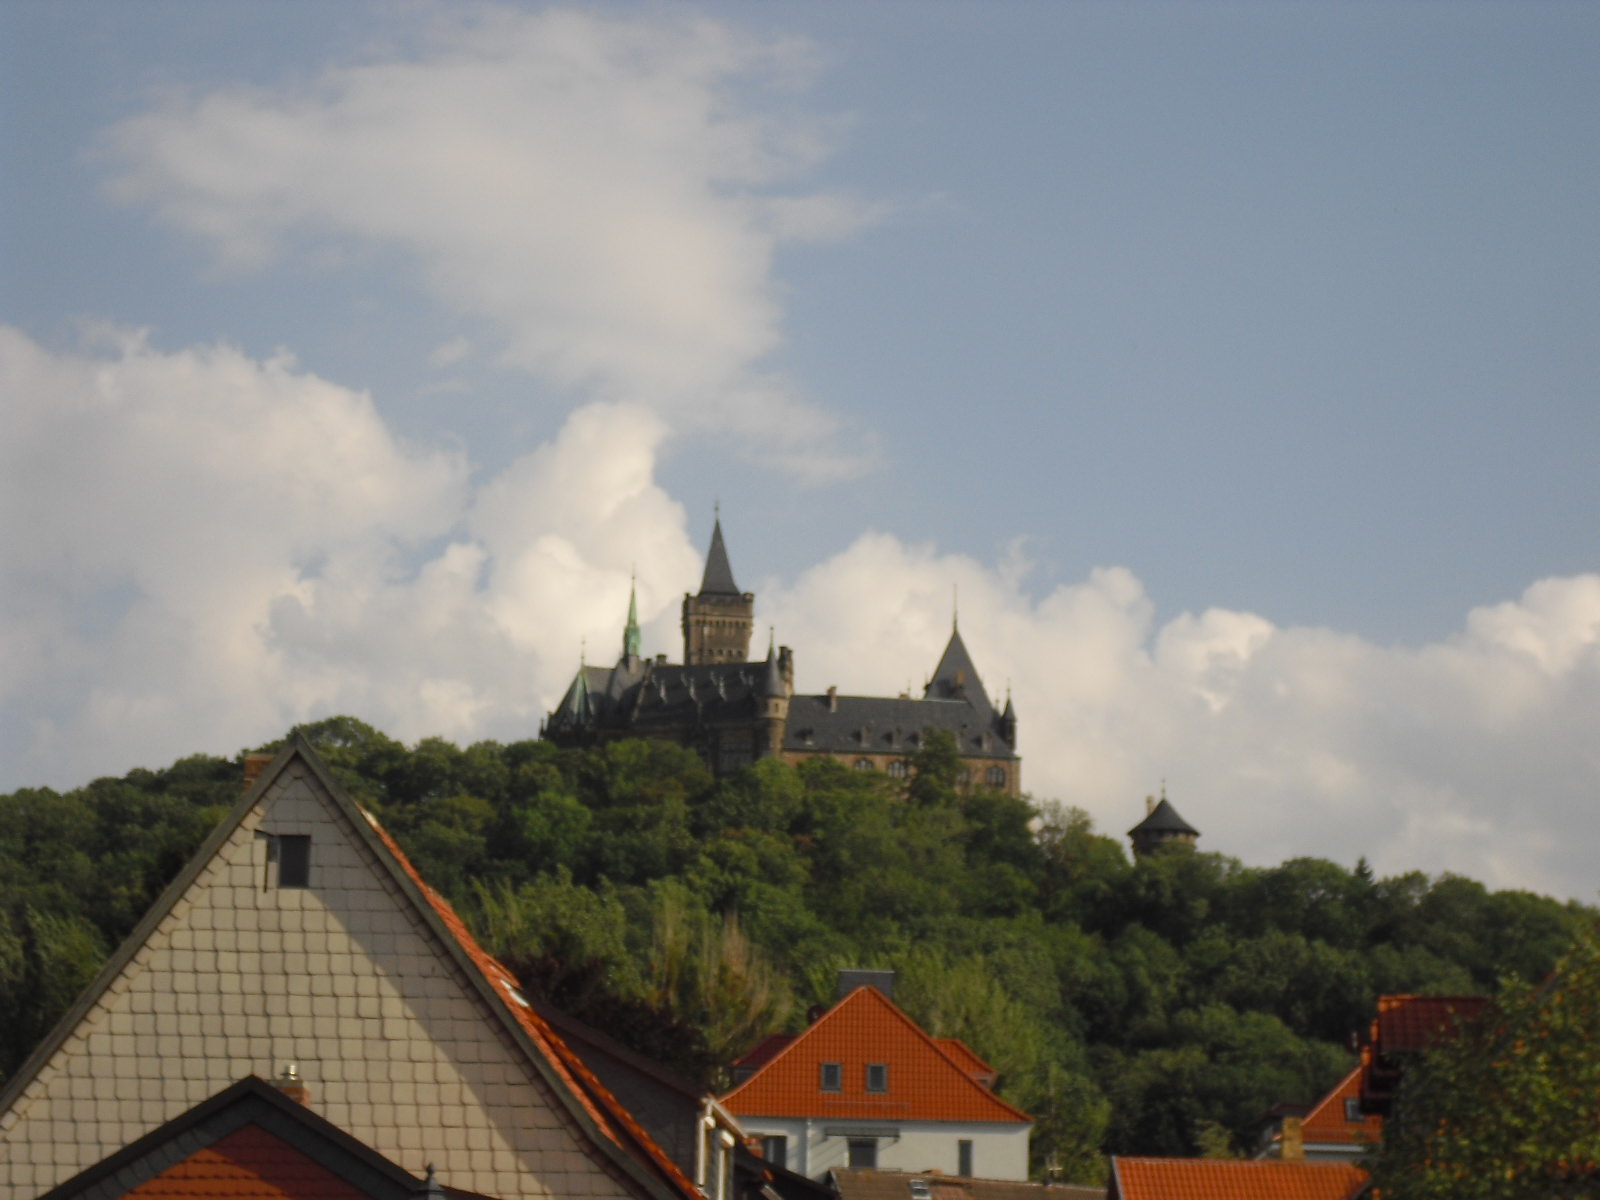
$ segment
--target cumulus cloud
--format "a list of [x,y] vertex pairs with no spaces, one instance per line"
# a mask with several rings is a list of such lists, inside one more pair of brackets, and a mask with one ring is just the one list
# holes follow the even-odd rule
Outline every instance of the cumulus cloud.
[[[812,70],[811,51],[800,41],[757,39],[704,19],[666,15],[655,21],[621,20],[584,12],[462,8],[440,18],[418,52],[338,66],[301,85],[169,94],[107,133],[114,196],[151,207],[169,224],[206,242],[225,267],[249,271],[328,240],[400,247],[418,261],[435,296],[498,330],[504,360],[585,398],[640,404],[702,427],[722,429],[736,419],[754,454],[782,435],[773,461],[811,475],[860,469],[860,459],[830,445],[836,421],[793,389],[763,378],[756,364],[778,341],[779,305],[771,258],[782,241],[840,238],[875,217],[876,209],[848,196],[808,190],[803,181],[833,142],[833,123],[761,109],[758,92],[805,81]],[[453,361],[458,343],[437,350],[435,363]]]
[[286,356],[260,362],[224,345],[163,353],[139,333],[104,331],[83,348],[52,352],[15,329],[0,327],[0,392],[9,397],[0,431],[0,509],[7,555],[1,569],[0,695],[9,785],[75,782],[203,748],[223,752],[280,734],[291,722],[348,711],[403,737],[527,737],[572,671],[586,638],[609,652],[625,611],[630,570],[638,569],[642,610],[653,618],[693,576],[697,560],[683,529],[683,512],[651,478],[663,425],[647,414],[612,405],[578,409],[555,438],[474,491],[460,453],[400,442],[364,396],[297,369]]
[[[202,750],[224,753],[278,735],[292,723],[345,711],[409,741],[435,733],[458,740],[531,737],[586,651],[590,662],[614,661],[633,574],[651,649],[675,649],[678,598],[698,580],[702,548],[655,474],[669,426],[657,413],[620,403],[581,406],[551,440],[477,484],[460,452],[397,439],[367,396],[301,370],[285,355],[259,361],[223,344],[166,352],[139,333],[101,329],[81,347],[49,350],[15,329],[0,328],[0,537],[0,717],[8,786],[65,785]],[[1489,882],[1593,899],[1594,792],[1600,764],[1592,717],[1600,706],[1600,575],[1539,580],[1517,598],[1471,611],[1455,636],[1420,647],[1385,647],[1329,629],[1279,627],[1261,614],[1215,609],[1161,621],[1139,578],[1125,566],[1096,569],[1085,581],[1032,590],[1024,543],[1012,543],[989,563],[872,531],[831,559],[757,586],[759,619],[795,648],[801,689],[918,695],[951,631],[953,585],[959,591],[961,631],[993,696],[1015,695],[1028,789],[1085,808],[1113,835],[1133,824],[1161,783],[1210,848],[1262,863],[1310,853],[1349,863],[1364,855],[1382,871],[1457,871]]]
[[1262,863],[1310,853],[1352,864],[1363,855],[1383,871],[1456,871],[1490,883],[1595,899],[1598,886],[1588,848],[1600,828],[1594,809],[1600,750],[1591,726],[1600,692],[1600,575],[1542,580],[1515,600],[1472,611],[1457,636],[1418,649],[1385,647],[1327,629],[1277,627],[1260,615],[1214,609],[1156,624],[1152,602],[1132,572],[1112,567],[1031,600],[1007,560],[995,566],[870,532],[837,557],[803,572],[792,585],[769,587],[768,617],[796,648],[800,687],[870,694],[920,690],[950,633],[950,586],[959,584],[961,630],[991,694],[1012,690],[1019,712],[1025,783],[1034,794],[1081,806],[1117,836],[1143,816],[1142,797],[1167,784],[1173,802],[1204,834],[1204,846]]

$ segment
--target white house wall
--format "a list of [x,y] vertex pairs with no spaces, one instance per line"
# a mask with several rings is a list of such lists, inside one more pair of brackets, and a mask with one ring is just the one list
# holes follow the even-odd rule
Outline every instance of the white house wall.
[[973,1177],[986,1179],[1024,1181],[1028,1178],[1028,1154],[1031,1125],[1018,1123],[878,1122],[826,1119],[740,1117],[745,1132],[756,1139],[775,1135],[787,1138],[787,1168],[820,1181],[830,1170],[848,1168],[848,1142],[851,1137],[881,1134],[892,1129],[894,1136],[876,1136],[879,1168],[913,1173],[935,1171],[956,1176],[959,1168],[959,1140],[973,1142]]

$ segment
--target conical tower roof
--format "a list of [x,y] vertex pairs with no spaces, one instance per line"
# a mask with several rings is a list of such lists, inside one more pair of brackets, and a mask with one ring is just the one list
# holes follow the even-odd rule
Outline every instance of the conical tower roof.
[[625,628],[623,653],[625,658],[636,658],[640,656],[641,634],[638,620],[635,583],[631,580],[628,614]]
[[700,594],[727,595],[741,595],[740,591],[734,580],[718,518],[714,523],[712,538],[706,561]]
[[965,699],[982,714],[992,714],[992,707],[970,655],[965,646],[958,628],[954,628],[950,639],[931,680],[925,689],[924,699]]
[[1160,801],[1140,823],[1127,832],[1130,836],[1140,833],[1185,834],[1199,836],[1199,831],[1190,826],[1163,795]]

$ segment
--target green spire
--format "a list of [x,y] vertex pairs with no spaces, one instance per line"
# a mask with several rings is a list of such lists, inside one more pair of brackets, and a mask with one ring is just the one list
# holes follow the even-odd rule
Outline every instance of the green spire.
[[640,657],[641,636],[637,613],[635,581],[631,578],[628,616],[624,634],[624,657]]

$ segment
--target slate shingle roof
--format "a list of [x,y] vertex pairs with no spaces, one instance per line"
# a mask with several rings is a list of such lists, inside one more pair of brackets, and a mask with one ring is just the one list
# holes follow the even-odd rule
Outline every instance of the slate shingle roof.
[[1198,837],[1198,832],[1183,819],[1164,795],[1153,810],[1140,822],[1127,832],[1130,836],[1140,833],[1190,834]]
[[[765,1062],[756,1073],[721,1098],[726,1108],[737,1116],[838,1118],[843,1119],[1031,1123],[1031,1117],[997,1097],[970,1076],[971,1052],[957,1059],[875,988],[858,987]],[[866,1090],[866,1066],[879,1063],[888,1066],[887,1090],[877,1094]],[[821,1091],[821,1063],[840,1063],[841,1086],[838,1091]]]
[[1300,1161],[1148,1158],[1113,1157],[1111,1200],[1351,1200],[1367,1185],[1366,1171],[1346,1163],[1316,1163]]
[[720,525],[720,519],[716,519],[705,566],[700,594],[728,595],[737,596],[741,594],[734,580]]
[[989,757],[1001,761],[1016,760],[1016,752],[1000,735],[992,709],[963,700],[862,697],[858,696],[796,695],[791,698],[784,742],[785,751],[911,755],[920,748],[924,729],[937,729],[953,734],[962,757]]

